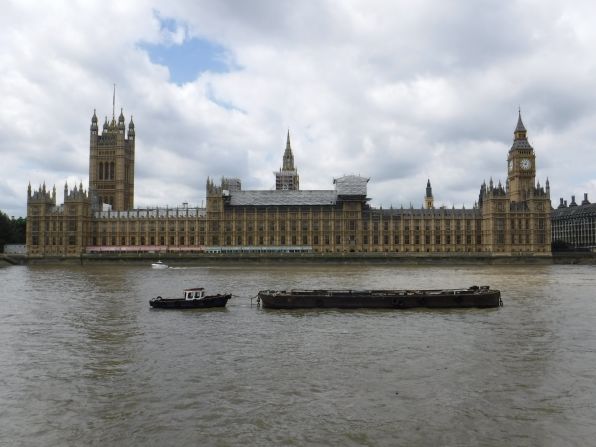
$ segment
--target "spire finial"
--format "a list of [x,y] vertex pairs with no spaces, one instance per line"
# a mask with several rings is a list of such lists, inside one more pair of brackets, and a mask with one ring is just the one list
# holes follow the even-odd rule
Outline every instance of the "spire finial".
[[115,119],[115,97],[116,85],[114,82],[113,91],[113,119]]
[[514,133],[516,137],[520,137],[521,138],[525,137],[525,133],[527,132],[522,120],[521,115],[521,107],[518,107],[518,120]]

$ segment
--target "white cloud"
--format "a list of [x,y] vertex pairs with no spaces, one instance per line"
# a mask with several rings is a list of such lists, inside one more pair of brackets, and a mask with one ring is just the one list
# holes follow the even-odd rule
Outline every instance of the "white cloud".
[[[370,2],[156,1],[55,2],[42,8],[34,1],[10,2],[2,8],[0,43],[0,155],[2,162],[0,209],[12,215],[25,215],[27,183],[57,185],[59,201],[65,179],[81,179],[86,186],[88,171],[88,128],[94,107],[100,117],[111,114],[112,84],[117,83],[117,107],[123,107],[127,120],[134,114],[137,138],[136,205],[202,203],[206,177],[241,176],[244,187],[270,189],[284,149],[286,128],[290,128],[302,188],[331,189],[332,178],[350,172],[371,177],[369,194],[378,206],[421,205],[427,178],[431,179],[437,203],[472,206],[484,178],[506,179],[505,161],[515,125],[517,105],[521,105],[530,140],[536,150],[540,182],[549,176],[555,206],[559,196],[596,197],[596,156],[592,146],[596,111],[595,9],[591,2],[417,2],[374,1]],[[140,42],[175,44],[193,36],[223,45],[234,68],[228,73],[201,73],[195,81],[180,86],[169,82],[169,68],[152,63]],[[164,28],[159,20],[168,19],[171,26]]]

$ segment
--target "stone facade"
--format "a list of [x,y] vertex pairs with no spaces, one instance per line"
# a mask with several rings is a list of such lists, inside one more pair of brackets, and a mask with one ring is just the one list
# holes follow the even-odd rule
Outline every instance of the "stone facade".
[[[132,209],[134,185],[134,126],[131,119],[127,141],[124,137],[124,118],[121,113],[118,123],[105,124],[101,140],[97,133],[97,119],[94,112],[91,125],[90,190],[88,194],[80,185],[69,191],[65,186],[65,204],[56,207],[55,189],[51,194],[44,186],[32,193],[29,186],[27,244],[29,256],[77,256],[86,252],[306,252],[329,253],[458,254],[551,256],[550,193],[547,179],[545,189],[535,182],[535,153],[530,145],[520,116],[515,131],[513,144],[508,154],[508,176],[506,184],[483,183],[477,203],[471,209],[435,208],[429,179],[427,184],[424,209],[370,207],[367,192],[367,177],[345,176],[333,180],[334,188],[327,190],[300,190],[288,134],[282,168],[276,175],[276,189],[269,191],[242,190],[240,179],[222,179],[220,184],[206,180],[206,208],[188,208]],[[98,199],[111,203],[112,207],[103,206]]]

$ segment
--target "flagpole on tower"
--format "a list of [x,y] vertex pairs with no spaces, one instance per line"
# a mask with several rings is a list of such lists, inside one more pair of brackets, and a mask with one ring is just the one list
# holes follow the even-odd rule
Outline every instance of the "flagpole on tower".
[[113,97],[113,119],[115,119],[115,95],[116,85],[114,82]]

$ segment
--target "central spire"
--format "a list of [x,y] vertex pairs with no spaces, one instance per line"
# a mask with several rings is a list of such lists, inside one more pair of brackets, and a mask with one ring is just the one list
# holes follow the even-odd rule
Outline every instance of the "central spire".
[[283,158],[282,170],[286,171],[290,171],[295,169],[294,166],[294,159],[291,147],[289,130],[288,128],[286,146]]
[[299,190],[299,177],[296,169],[294,165],[294,159],[291,147],[289,129],[287,133],[286,147],[283,156],[282,166],[280,170],[275,173],[276,179],[276,190]]

